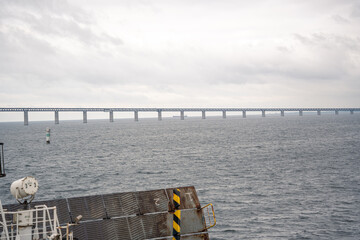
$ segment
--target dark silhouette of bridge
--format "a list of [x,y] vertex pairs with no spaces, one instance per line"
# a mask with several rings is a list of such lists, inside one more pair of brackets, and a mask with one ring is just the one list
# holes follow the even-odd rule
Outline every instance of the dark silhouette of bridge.
[[87,112],[109,112],[109,116],[110,122],[114,122],[113,112],[134,112],[134,120],[139,121],[138,112],[158,112],[158,120],[162,120],[162,112],[179,112],[181,121],[185,119],[184,112],[202,112],[202,119],[206,119],[206,112],[222,112],[222,117],[226,119],[226,112],[242,112],[242,116],[246,119],[246,112],[261,112],[263,118],[266,112],[272,112],[276,111],[280,112],[281,116],[285,116],[285,112],[299,112],[299,116],[303,116],[303,112],[317,112],[318,115],[321,115],[321,112],[334,112],[337,116],[341,110],[341,112],[350,112],[351,115],[356,111],[360,111],[360,108],[0,108],[0,112],[24,112],[24,125],[28,125],[29,121],[28,112],[55,112],[55,124],[59,124],[59,112],[83,112],[83,123],[87,123]]

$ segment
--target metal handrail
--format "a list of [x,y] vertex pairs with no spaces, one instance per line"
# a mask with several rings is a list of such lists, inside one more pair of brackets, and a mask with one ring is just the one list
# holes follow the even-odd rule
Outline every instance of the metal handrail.
[[6,222],[5,213],[4,213],[1,201],[0,199],[0,211],[2,219],[3,222],[0,222],[3,226],[5,234],[7,238],[8,239],[9,239],[9,235]]
[[[26,210],[22,210],[14,212],[12,211],[6,211],[2,208],[1,201],[0,202],[0,214],[2,217],[2,223],[0,220],[0,227],[3,226],[3,231],[5,232],[6,238],[6,239],[10,239],[8,231],[8,224],[6,220],[6,215],[18,215],[24,213],[28,213],[32,214],[33,217],[35,212],[37,214],[36,215],[34,219],[36,227],[37,229],[38,223],[42,223],[43,227],[42,235],[43,234],[50,234],[50,236],[55,234],[59,234],[61,238],[62,236],[61,231],[57,231],[59,224],[57,217],[56,207],[48,207],[45,205],[41,205],[35,206],[35,208],[34,209]],[[16,217],[16,222],[14,225],[10,224],[15,227],[15,236],[19,235],[19,217]],[[44,216],[38,216],[37,212],[42,212]],[[47,225],[50,229],[50,231],[45,230]],[[53,216],[51,219],[51,211],[53,211]]]
[[[204,231],[205,230],[209,229],[215,226],[216,224],[216,220],[214,208],[212,203],[210,203],[206,205],[199,210],[203,210],[201,211],[205,212],[203,211],[206,207],[207,211],[207,216],[209,220],[210,226],[207,226],[207,223],[206,218],[204,213],[205,227]],[[209,210],[209,206],[211,206],[213,221],[212,225],[211,223],[210,214]]]

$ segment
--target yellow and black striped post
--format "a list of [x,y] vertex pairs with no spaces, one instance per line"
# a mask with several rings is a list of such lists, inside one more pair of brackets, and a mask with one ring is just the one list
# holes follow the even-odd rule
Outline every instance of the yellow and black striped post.
[[180,225],[181,220],[180,201],[180,190],[178,189],[174,189],[173,192],[173,202],[175,207],[175,211],[173,217],[173,236],[172,240],[180,240],[180,233],[181,227],[180,229],[181,223]]

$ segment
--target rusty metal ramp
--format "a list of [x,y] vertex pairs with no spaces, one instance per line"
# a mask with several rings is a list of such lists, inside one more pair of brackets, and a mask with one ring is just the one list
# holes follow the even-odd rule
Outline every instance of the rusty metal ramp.
[[[82,218],[79,224],[72,224],[70,231],[73,231],[74,239],[87,240],[116,240],[129,239],[133,240],[148,239],[156,240],[175,239],[194,240],[209,239],[207,229],[215,225],[216,221],[213,206],[209,204],[202,208],[195,189],[192,185],[188,187],[173,188],[147,191],[119,193],[71,198],[37,202],[31,203],[31,207],[42,204],[49,206],[56,206],[60,225],[69,227],[69,223],[74,223],[77,216],[81,215]],[[10,211],[14,211],[23,207],[17,204],[3,206]],[[64,236],[66,233],[65,229],[62,229]]]

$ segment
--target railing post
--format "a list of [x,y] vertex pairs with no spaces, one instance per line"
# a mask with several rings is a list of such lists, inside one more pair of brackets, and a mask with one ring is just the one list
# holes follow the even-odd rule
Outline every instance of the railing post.
[[245,118],[246,118],[246,111],[244,109],[242,112],[242,117]]
[[173,201],[175,209],[173,216],[173,240],[180,240],[181,226],[181,212],[180,208],[181,204],[180,189],[173,189]]
[[222,116],[224,120],[226,117],[226,111],[224,111],[226,110],[222,111]]
[[3,209],[1,199],[0,201],[0,209],[1,217],[4,223],[3,223],[4,225],[2,226],[3,228],[4,233],[5,237],[5,239],[10,239],[9,236],[8,229],[8,225],[7,227],[6,221],[5,214]]
[[203,109],[202,114],[202,119],[206,119],[205,109],[204,111]]

